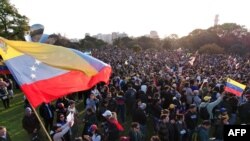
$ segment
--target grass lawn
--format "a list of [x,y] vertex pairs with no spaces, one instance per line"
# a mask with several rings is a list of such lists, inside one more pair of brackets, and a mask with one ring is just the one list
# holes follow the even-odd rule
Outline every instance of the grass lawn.
[[15,95],[13,99],[10,100],[10,108],[6,109],[5,110],[1,101],[0,108],[0,125],[2,126],[6,126],[8,130],[12,140],[15,141],[17,141],[21,139],[24,140],[28,140],[28,138],[27,133],[23,130],[22,125],[22,120],[24,113],[23,94],[19,91],[15,91]]
[[[5,110],[3,106],[1,101],[0,104],[0,126],[6,126],[12,140],[13,141],[21,141],[19,140],[27,141],[29,140],[26,132],[22,127],[22,119],[24,115],[24,110],[23,93],[19,90],[15,90],[15,94],[14,98],[10,100],[10,108],[6,109]],[[76,106],[79,112],[79,116],[81,120],[82,119],[84,106],[83,102],[79,102]],[[128,132],[130,127],[131,119],[129,118],[127,118],[127,120],[125,124],[124,123],[125,131],[122,133],[120,134],[124,135],[128,135]],[[76,125],[78,126],[76,135],[79,136],[81,135],[83,127],[83,124],[79,123]],[[42,140],[48,140],[45,135],[45,134],[42,129],[42,136],[43,134]],[[151,120],[149,120],[150,124],[148,124],[148,129],[152,129]],[[148,131],[149,134],[146,136],[150,137],[152,135],[152,131]],[[39,108],[35,109],[38,110],[38,109]]]

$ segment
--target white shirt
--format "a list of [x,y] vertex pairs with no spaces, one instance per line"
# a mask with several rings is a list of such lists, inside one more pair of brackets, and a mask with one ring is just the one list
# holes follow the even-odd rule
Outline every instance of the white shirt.
[[54,134],[53,139],[53,141],[62,141],[62,139],[61,138],[69,131],[70,127],[69,128],[69,123],[64,124],[61,128],[62,130],[63,131]]
[[97,134],[93,134],[92,138],[91,136],[92,141],[101,141],[101,136]]
[[147,85],[141,85],[141,90],[146,94],[147,89]]

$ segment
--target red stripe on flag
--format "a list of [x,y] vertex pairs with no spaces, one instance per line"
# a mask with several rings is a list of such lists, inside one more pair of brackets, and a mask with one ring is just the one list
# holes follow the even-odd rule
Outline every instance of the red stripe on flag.
[[104,67],[99,73],[94,76],[90,77],[86,76],[85,74],[80,71],[71,71],[65,74],[63,74],[49,79],[33,82],[35,83],[21,85],[21,87],[26,96],[29,100],[31,104],[35,107],[39,105],[44,102],[49,102],[58,98],[74,92],[90,89],[91,88],[99,82],[103,82],[107,83],[112,72],[111,67],[107,66],[109,67]]
[[242,93],[236,90],[226,86],[225,89],[225,91],[229,92],[236,95],[237,96],[241,96]]

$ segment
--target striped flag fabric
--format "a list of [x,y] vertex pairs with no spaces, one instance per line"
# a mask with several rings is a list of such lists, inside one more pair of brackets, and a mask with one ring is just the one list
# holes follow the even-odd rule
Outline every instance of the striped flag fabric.
[[226,84],[225,91],[228,92],[229,92],[236,95],[237,96],[241,96],[243,92],[246,87],[246,85],[244,85],[232,79],[228,78]]
[[4,62],[24,93],[31,104],[35,107],[39,105],[44,102],[49,102],[58,98],[74,92],[90,89],[98,83],[103,82],[108,83],[110,75],[112,71],[111,66],[93,57],[81,52],[77,50],[66,48],[60,46],[56,46],[48,44],[30,42],[18,41],[13,41],[5,39],[0,37],[0,53],[2,57]]

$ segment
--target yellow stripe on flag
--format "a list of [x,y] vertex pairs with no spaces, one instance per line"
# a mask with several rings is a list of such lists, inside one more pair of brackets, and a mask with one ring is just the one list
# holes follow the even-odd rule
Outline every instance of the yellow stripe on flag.
[[47,44],[38,43],[21,41],[13,41],[2,38],[0,38],[0,41],[6,45],[1,45],[0,53],[5,61],[6,60],[7,60],[24,54],[29,55],[42,62],[54,67],[70,70],[78,70],[83,72],[88,76],[93,76],[97,74],[98,72],[94,67],[85,60],[68,48],[64,48],[64,47]]
[[231,84],[236,86],[244,90],[246,87],[247,86],[240,83],[235,81],[235,80],[228,78],[227,81],[228,83],[232,83]]

